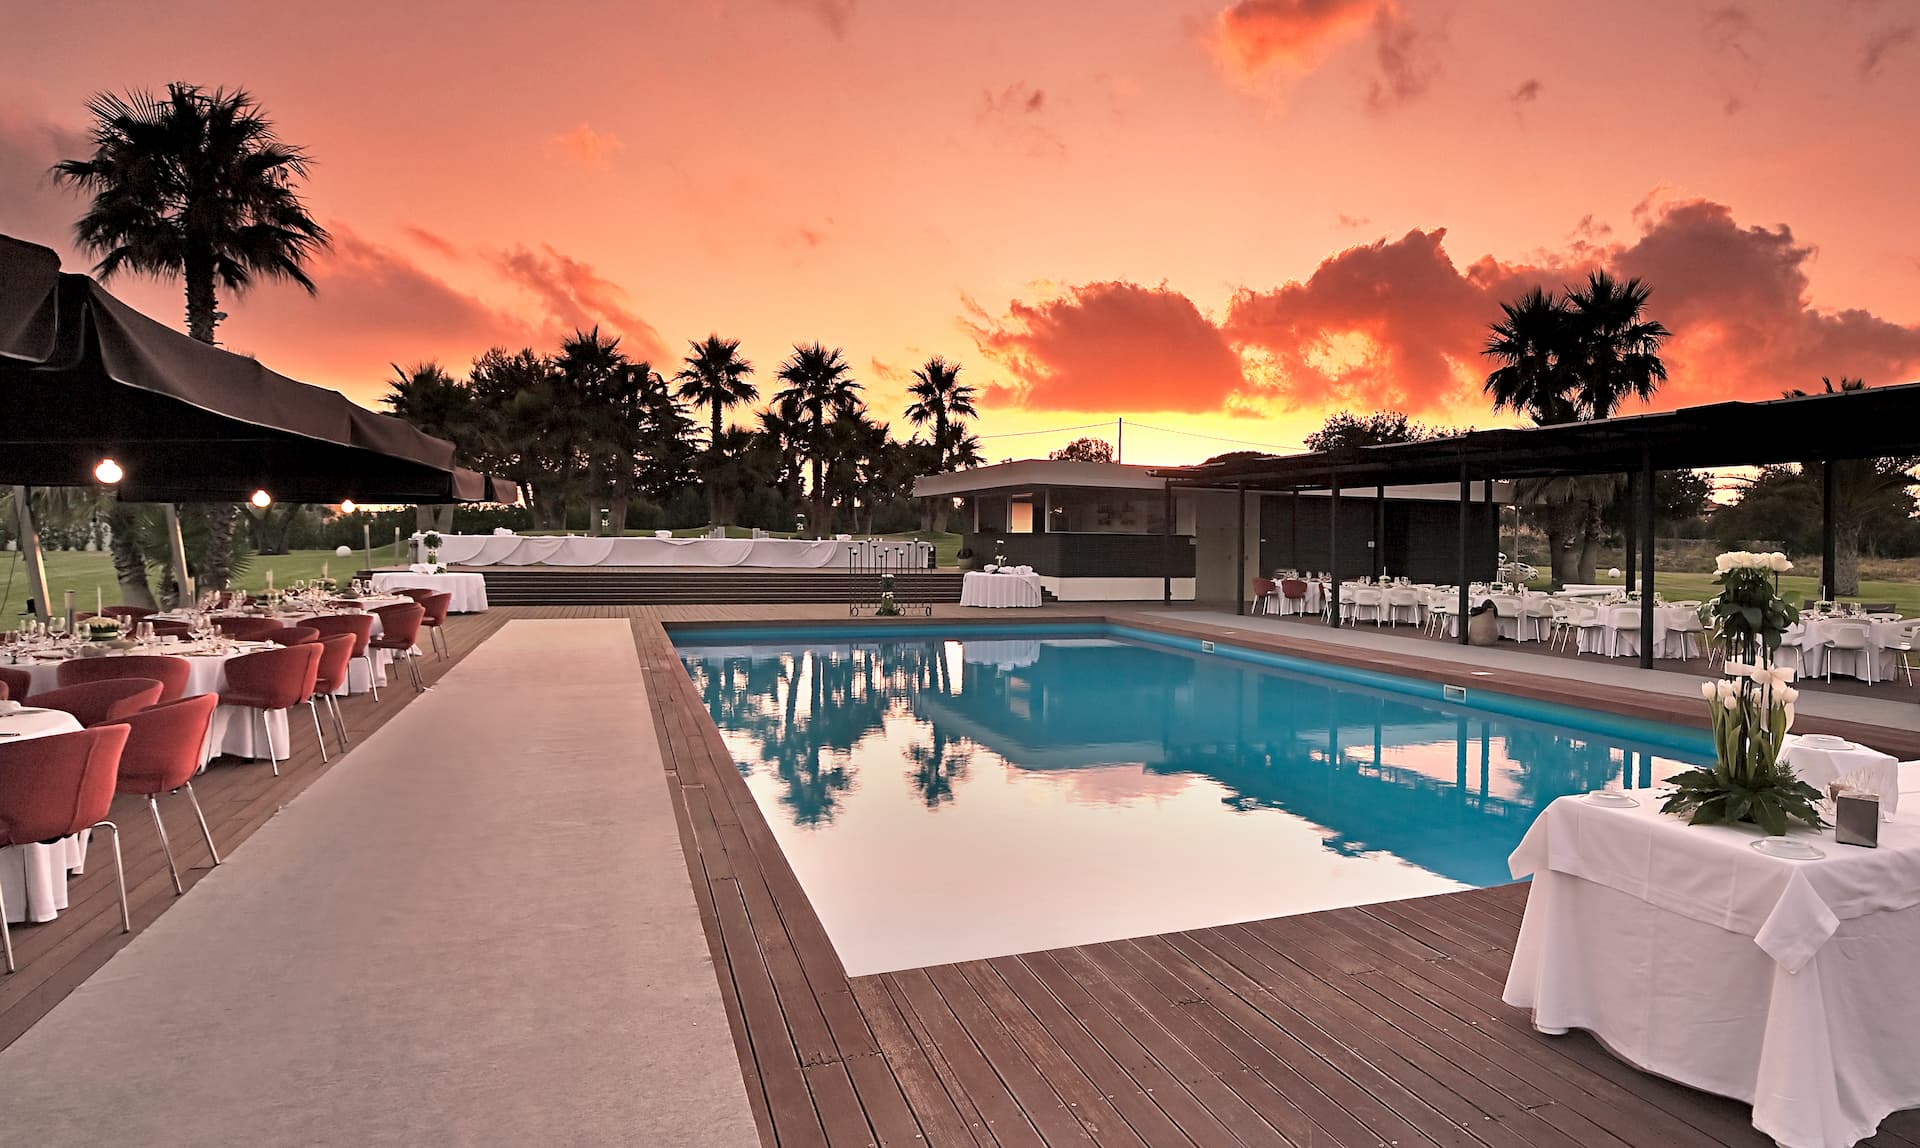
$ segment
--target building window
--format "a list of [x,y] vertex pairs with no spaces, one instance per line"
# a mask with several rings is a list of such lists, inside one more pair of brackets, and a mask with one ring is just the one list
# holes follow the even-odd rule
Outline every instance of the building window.
[[1164,494],[1156,491],[1112,491],[1077,489],[1054,489],[1050,493],[1047,529],[1053,533],[1160,534],[1164,528]]

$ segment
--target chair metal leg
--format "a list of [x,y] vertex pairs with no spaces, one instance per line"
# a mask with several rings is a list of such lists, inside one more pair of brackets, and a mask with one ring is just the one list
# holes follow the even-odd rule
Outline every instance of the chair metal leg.
[[0,949],[4,949],[5,969],[8,974],[14,973],[16,969],[12,947],[3,890],[0,890]]
[[158,808],[156,795],[149,794],[149,808],[162,844],[172,880],[176,890],[176,895],[183,895],[184,889],[171,849],[169,840]]
[[318,707],[313,696],[310,695],[306,702],[313,720],[316,733],[316,738],[324,763],[330,761],[325,746],[325,740],[319,716]]
[[409,669],[412,675],[413,682],[417,693],[425,692],[425,688],[422,683],[419,674],[416,657],[408,657],[407,661]]
[[103,820],[90,827],[96,829],[105,828],[110,832],[116,871],[116,876],[123,919],[123,933],[131,933],[131,924],[125,882],[120,843],[119,827],[110,820]]
[[344,753],[349,745],[349,741],[337,697],[331,693],[323,696],[332,717],[340,750]]
[[370,690],[375,701],[379,700],[377,677],[377,668],[374,658],[373,651],[370,649],[363,655],[368,665]]
[[189,781],[183,787],[188,797],[202,831],[213,862],[216,867],[222,863],[203,813],[192,785]]
[[442,661],[446,658],[447,652],[444,637],[441,626],[436,626],[432,628],[434,644]]
[[268,711],[263,709],[256,711],[260,715],[261,731],[267,747],[274,776],[279,776],[278,762],[272,740],[270,723],[268,717]]

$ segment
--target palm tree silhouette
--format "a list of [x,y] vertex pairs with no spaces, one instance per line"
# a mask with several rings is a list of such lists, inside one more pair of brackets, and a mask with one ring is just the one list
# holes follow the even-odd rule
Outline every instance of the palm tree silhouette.
[[828,502],[823,481],[824,458],[829,449],[828,427],[835,418],[852,412],[859,407],[860,384],[850,377],[850,369],[840,348],[827,350],[817,341],[806,346],[796,345],[793,354],[779,368],[778,377],[789,385],[774,397],[783,418],[799,427],[801,443],[811,468],[812,526],[819,537],[829,533],[827,517]]
[[1636,277],[1620,282],[1603,271],[1593,271],[1584,289],[1566,289],[1567,304],[1574,331],[1573,401],[1582,419],[1610,418],[1627,398],[1650,399],[1669,375],[1658,354],[1661,343],[1672,334],[1663,325],[1644,316],[1651,289]]
[[91,100],[93,157],[60,161],[51,169],[55,181],[93,194],[92,204],[74,227],[78,243],[101,258],[95,270],[104,281],[124,270],[185,280],[187,332],[195,338],[212,344],[219,320],[217,287],[241,294],[260,278],[291,280],[314,293],[306,264],[330,243],[329,233],[310,216],[294,185],[306,176],[310,159],[303,149],[280,142],[262,108],[246,90],[206,92],[196,85],[173,83],[163,99],[147,92],[103,93]]
[[[309,158],[301,148],[280,142],[260,105],[244,90],[206,92],[193,84],[173,83],[164,98],[142,91],[97,94],[90,102],[92,157],[56,162],[51,173],[55,182],[93,195],[89,207],[74,227],[79,246],[100,257],[95,271],[104,282],[123,271],[184,279],[187,329],[192,338],[211,344],[223,313],[218,310],[218,286],[238,295],[262,277],[288,279],[316,291],[305,265],[331,242],[327,231],[310,216],[294,185],[306,175]],[[209,586],[225,587],[234,568],[234,539],[240,512],[235,504],[206,506],[209,529],[199,575]],[[115,538],[116,569],[126,602],[149,603],[143,556],[134,552],[135,515],[117,502],[110,516]]]
[[906,410],[907,419],[918,427],[931,423],[937,465],[944,470],[949,462],[956,434],[962,430],[961,421],[978,416],[974,401],[977,392],[973,386],[959,382],[960,364],[948,362],[937,354],[913,372],[915,381],[908,389],[915,401]]
[[[680,384],[677,392],[680,398],[709,408],[711,423],[708,445],[708,471],[715,471],[722,458],[724,413],[730,407],[751,402],[758,398],[758,388],[746,378],[753,373],[753,365],[739,354],[739,339],[722,340],[717,334],[710,334],[705,341],[690,341],[691,354],[684,359],[684,367],[674,376]],[[708,478],[710,519],[716,525],[724,525],[722,500],[713,480]]]
[[1503,408],[1526,414],[1542,425],[1573,421],[1577,412],[1568,397],[1573,385],[1569,370],[1572,354],[1567,302],[1535,285],[1515,303],[1501,303],[1504,320],[1491,325],[1491,335],[1483,353],[1501,364],[1487,376],[1484,387],[1498,411]]

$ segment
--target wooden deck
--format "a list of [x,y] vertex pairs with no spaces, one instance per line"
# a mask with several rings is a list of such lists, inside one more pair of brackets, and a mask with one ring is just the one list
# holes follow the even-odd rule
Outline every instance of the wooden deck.
[[[1498,999],[1527,893],[1521,885],[850,979],[672,649],[662,622],[845,618],[837,607],[578,607],[499,609],[449,626],[455,661],[511,617],[621,617],[630,619],[665,757],[688,868],[762,1141],[768,1145],[1184,1145],[1661,1146],[1764,1145],[1744,1106],[1652,1078],[1618,1062],[1583,1034],[1547,1039]],[[73,883],[73,906],[52,923],[15,929],[22,972],[0,983],[0,1046],[14,1038],[122,946],[109,871],[98,851],[87,875]],[[264,766],[217,764],[199,785],[217,840],[228,850],[324,771],[309,736],[296,737],[296,756],[278,780]],[[119,809],[137,930],[175,901],[143,809]],[[356,737],[377,726],[414,696],[405,686],[346,707]],[[1895,1115],[1870,1145],[1920,1146],[1920,1112]],[[199,873],[206,862],[180,813],[167,806],[176,845]],[[1097,617],[1106,611],[1061,605],[1022,616]],[[429,678],[454,663],[427,660]],[[980,616],[941,606],[936,617]]]

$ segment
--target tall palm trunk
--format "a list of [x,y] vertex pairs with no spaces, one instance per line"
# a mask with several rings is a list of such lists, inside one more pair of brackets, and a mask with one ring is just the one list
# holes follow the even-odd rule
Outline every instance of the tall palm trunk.
[[155,604],[148,578],[146,563],[135,538],[137,513],[132,506],[121,502],[116,497],[107,519],[111,534],[109,547],[120,592],[121,604],[153,609]]
[[[215,329],[219,320],[213,254],[203,249],[187,251],[183,261],[183,275],[186,286],[186,316],[188,332],[192,338],[211,345],[215,343]],[[214,504],[206,507],[213,526],[208,536],[201,577],[210,588],[226,588],[234,562],[234,546],[237,535],[239,508],[238,504]]]

